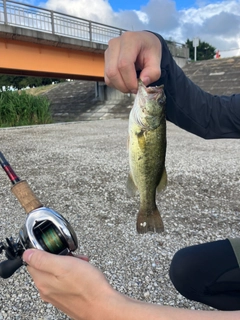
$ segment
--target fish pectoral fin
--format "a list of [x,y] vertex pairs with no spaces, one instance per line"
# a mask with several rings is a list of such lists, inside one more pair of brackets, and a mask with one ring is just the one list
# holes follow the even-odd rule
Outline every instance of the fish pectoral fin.
[[164,170],[160,181],[156,189],[157,193],[159,193],[165,189],[167,185],[167,174],[166,169],[164,166]]
[[150,214],[140,209],[137,219],[137,232],[141,234],[149,232],[155,232],[159,233],[164,231],[164,225],[158,209],[159,208],[155,208]]
[[127,192],[129,196],[135,196],[138,190],[138,189],[134,182],[132,178],[131,173],[129,173],[127,181]]

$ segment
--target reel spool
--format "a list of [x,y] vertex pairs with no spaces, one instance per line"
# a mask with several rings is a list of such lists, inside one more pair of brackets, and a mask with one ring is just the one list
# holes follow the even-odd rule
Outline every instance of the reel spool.
[[71,252],[76,250],[78,246],[78,242],[77,237],[73,229],[70,224],[63,216],[49,208],[42,207],[32,211],[27,217],[24,226],[20,229],[19,236],[19,240],[22,245],[25,249],[30,248],[34,248],[46,251],[52,253],[65,255]]

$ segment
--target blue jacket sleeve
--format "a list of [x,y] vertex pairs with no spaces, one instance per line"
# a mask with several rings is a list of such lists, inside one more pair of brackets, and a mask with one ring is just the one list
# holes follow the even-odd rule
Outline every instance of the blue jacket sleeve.
[[190,80],[184,73],[180,67],[175,63],[164,39],[159,34],[154,34],[158,37],[162,44],[161,78],[153,84],[156,85],[164,84],[164,87],[167,100],[166,105],[166,112],[167,120],[188,131],[201,137],[206,139],[229,138],[240,138],[240,94],[236,94],[231,96],[218,96],[212,95],[204,91]]

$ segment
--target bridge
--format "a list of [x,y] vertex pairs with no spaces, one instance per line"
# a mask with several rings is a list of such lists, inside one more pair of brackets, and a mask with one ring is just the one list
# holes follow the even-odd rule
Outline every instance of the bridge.
[[[87,80],[102,81],[104,76],[104,52],[110,39],[119,36],[126,30],[83,19],[38,7],[7,0],[0,0],[0,73],[5,74],[17,74],[21,75],[76,79]],[[168,42],[169,48],[173,56],[180,65],[185,63],[189,56],[188,46],[174,42]]]

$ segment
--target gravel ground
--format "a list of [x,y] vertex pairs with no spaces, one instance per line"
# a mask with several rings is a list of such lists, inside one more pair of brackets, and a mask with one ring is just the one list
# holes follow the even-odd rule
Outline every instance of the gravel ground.
[[[0,148],[15,170],[22,179],[26,179],[42,202],[65,216],[75,229],[79,240],[79,253],[89,255],[91,263],[102,270],[113,287],[119,291],[137,299],[161,304],[194,309],[210,309],[204,305],[187,300],[175,290],[169,279],[168,272],[171,260],[175,252],[182,247],[213,240],[239,236],[240,205],[239,194],[239,163],[240,155],[239,142],[235,140],[224,140],[206,141],[188,133],[168,123],[168,144],[166,164],[168,175],[168,186],[165,192],[157,196],[157,202],[165,224],[165,231],[161,234],[137,235],[135,225],[139,202],[138,197],[128,198],[125,187],[128,172],[127,137],[127,120],[107,120],[107,121],[85,122],[7,129],[0,129]],[[0,319],[45,319],[69,319],[49,304],[43,303],[24,266],[8,279],[0,279]],[[0,170],[0,240],[10,235],[17,236],[20,226],[24,223],[25,213],[10,191],[11,184],[4,172]]]

